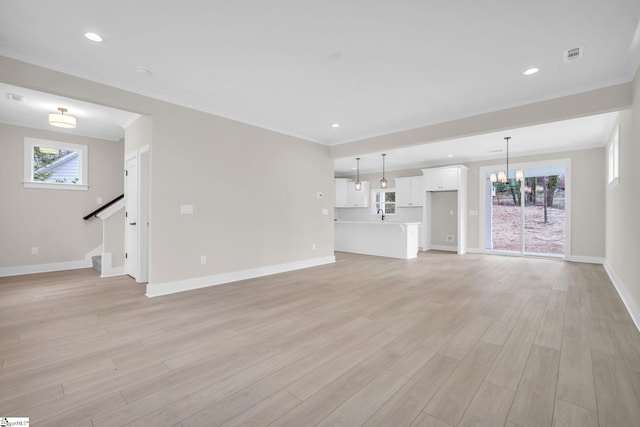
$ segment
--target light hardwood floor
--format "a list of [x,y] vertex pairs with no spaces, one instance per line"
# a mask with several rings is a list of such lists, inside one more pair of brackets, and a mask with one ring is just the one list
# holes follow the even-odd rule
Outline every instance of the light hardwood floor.
[[337,253],[336,264],[151,299],[144,297],[144,287],[125,277],[100,279],[93,269],[0,278],[0,416],[28,416],[35,426],[255,426],[262,425],[285,426],[640,426],[640,336],[601,266],[550,260],[427,252],[410,261]]

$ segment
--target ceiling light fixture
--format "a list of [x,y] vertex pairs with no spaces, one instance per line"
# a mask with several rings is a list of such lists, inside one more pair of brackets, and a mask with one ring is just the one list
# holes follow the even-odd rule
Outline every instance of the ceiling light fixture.
[[523,74],[527,76],[535,74],[539,72],[539,69],[537,68],[533,67],[524,71]]
[[362,186],[359,177],[359,165],[360,157],[356,158],[357,162],[357,175],[355,183],[355,190],[357,191],[361,191]]
[[[509,141],[511,137],[505,137],[506,143],[506,172],[503,170],[498,171],[497,176],[495,172],[490,174],[490,181],[492,184],[498,182],[504,184],[508,184],[509,180]],[[524,181],[524,171],[520,169],[516,170],[516,175],[515,179],[520,182]]]
[[337,128],[340,127],[340,124],[336,123],[334,123],[330,126],[333,128]]
[[58,108],[59,113],[50,113],[48,120],[50,125],[63,128],[76,128],[76,117],[68,115],[64,115],[68,110],[62,107]]
[[380,188],[382,189],[386,189],[388,184],[388,182],[386,178],[385,177],[385,160],[386,154],[382,154],[383,163],[382,172],[382,178],[380,181]]
[[94,42],[99,43],[103,41],[103,38],[98,34],[92,32],[88,32],[83,35],[87,38],[87,39]]

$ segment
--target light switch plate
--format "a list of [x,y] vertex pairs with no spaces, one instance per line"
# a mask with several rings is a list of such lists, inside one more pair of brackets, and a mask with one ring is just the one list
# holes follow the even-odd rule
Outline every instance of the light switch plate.
[[193,214],[193,205],[180,205],[180,213],[183,214]]

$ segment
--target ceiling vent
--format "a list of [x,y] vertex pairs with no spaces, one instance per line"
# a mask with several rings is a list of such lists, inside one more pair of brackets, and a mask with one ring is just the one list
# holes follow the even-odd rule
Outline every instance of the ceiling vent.
[[24,96],[12,93],[7,93],[7,98],[12,101],[19,102],[23,102],[24,98]]
[[566,63],[581,59],[583,57],[583,53],[584,49],[581,45],[580,47],[573,48],[565,50],[563,53],[564,62]]

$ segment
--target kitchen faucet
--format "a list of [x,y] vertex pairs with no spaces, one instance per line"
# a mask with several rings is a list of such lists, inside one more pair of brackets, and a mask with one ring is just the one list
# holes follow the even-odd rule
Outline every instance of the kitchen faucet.
[[377,214],[381,214],[381,220],[384,221],[384,211],[382,209],[378,209]]

